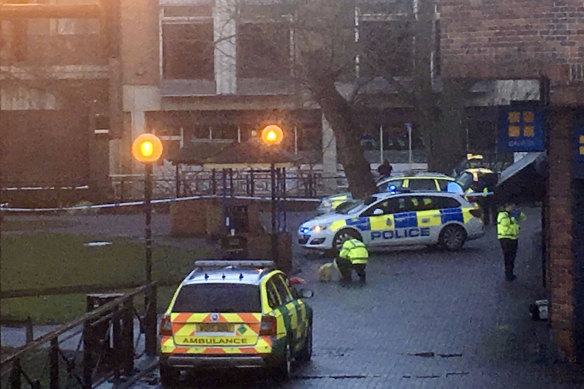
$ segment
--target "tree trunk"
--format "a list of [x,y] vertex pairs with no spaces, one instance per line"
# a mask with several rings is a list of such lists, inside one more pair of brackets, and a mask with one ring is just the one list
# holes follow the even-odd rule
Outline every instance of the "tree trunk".
[[431,72],[431,61],[433,46],[434,1],[428,0],[421,0],[419,4],[419,11],[415,35],[416,48],[415,55],[414,86],[413,101],[416,116],[422,132],[429,170],[451,174],[452,168],[466,152],[464,145],[464,109],[465,83],[455,80],[443,80],[443,88],[440,93],[433,90]]
[[369,163],[365,158],[360,142],[360,138],[363,132],[359,123],[355,119],[350,105],[336,88],[333,75],[323,74],[317,59],[319,55],[313,55],[310,68],[308,83],[315,99],[320,106],[335,135],[337,143],[339,160],[343,166],[348,183],[349,189],[354,198],[364,198],[371,194],[376,192],[376,187]]

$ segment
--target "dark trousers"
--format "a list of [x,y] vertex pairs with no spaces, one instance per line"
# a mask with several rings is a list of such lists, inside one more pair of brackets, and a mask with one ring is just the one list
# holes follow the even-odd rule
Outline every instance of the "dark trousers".
[[337,266],[341,274],[342,280],[340,281],[349,282],[352,280],[352,270],[355,270],[360,279],[360,281],[365,282],[366,280],[366,275],[365,271],[366,265],[364,264],[352,264],[350,260],[345,258],[341,258],[337,257],[336,260]]
[[504,238],[499,240],[504,256],[505,276],[507,279],[511,279],[514,274],[514,264],[516,256],[518,244],[516,239],[508,239]]
[[481,198],[478,202],[482,212],[483,216],[483,223],[486,225],[492,224],[490,223],[496,224],[496,220],[497,214],[496,205],[491,196],[486,196],[488,197]]

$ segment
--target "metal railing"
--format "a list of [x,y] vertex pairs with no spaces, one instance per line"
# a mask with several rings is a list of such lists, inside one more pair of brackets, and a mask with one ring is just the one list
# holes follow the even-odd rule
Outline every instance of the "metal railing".
[[[115,384],[121,383],[122,377],[134,375],[134,361],[144,355],[155,356],[157,339],[156,328],[156,304],[157,284],[153,282],[139,287],[128,293],[119,293],[101,296],[88,296],[88,312],[73,321],[59,326],[53,331],[36,339],[3,358],[0,364],[1,388],[21,388],[23,384],[32,389],[47,387],[52,389],[65,388],[93,388],[109,379]],[[54,289],[51,294],[79,293],[83,286]],[[145,298],[144,310],[141,314],[135,307],[134,298],[143,294]],[[31,293],[24,292],[2,297],[22,297]],[[105,304],[100,305],[100,297]]]
[[[208,171],[184,172],[175,177],[169,177],[153,176],[153,197],[158,198],[187,197],[198,195],[217,195],[262,196],[271,196],[270,170],[257,170],[252,172],[222,171]],[[293,172],[284,172],[281,179],[285,181],[286,197],[318,198],[345,190],[347,186],[346,178],[342,176],[325,177],[321,172],[304,172],[300,174]],[[144,178],[139,175],[119,175],[111,177],[115,202],[121,202],[141,199],[143,195]]]

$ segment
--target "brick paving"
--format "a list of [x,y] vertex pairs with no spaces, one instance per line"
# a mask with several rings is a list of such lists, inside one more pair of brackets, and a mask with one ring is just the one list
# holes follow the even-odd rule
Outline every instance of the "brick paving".
[[[467,243],[461,251],[453,253],[429,249],[387,250],[372,253],[368,267],[368,284],[364,287],[345,288],[336,283],[320,283],[317,278],[318,267],[329,260],[293,245],[294,269],[316,293],[310,302],[314,309],[314,353],[312,362],[297,367],[291,380],[281,386],[257,377],[257,374],[214,377],[189,377],[178,387],[209,388],[223,387],[344,388],[569,388],[584,387],[584,375],[578,366],[557,362],[550,348],[548,322],[532,321],[527,307],[537,299],[545,298],[541,277],[541,264],[536,237],[540,229],[540,208],[524,208],[529,218],[522,227],[516,271],[518,279],[512,283],[504,282],[502,260],[494,226],[488,226],[485,237]],[[107,217],[92,217],[112,232],[119,230],[128,236],[140,237],[143,232],[143,219],[137,214],[116,223]],[[170,242],[187,246],[209,243],[199,239],[174,239],[169,237],[169,223],[165,215],[155,215],[152,226],[156,242]],[[312,213],[289,213],[288,226],[295,239],[295,228]],[[155,371],[132,387],[150,388],[159,386]]]
[[540,229],[540,208],[525,208],[528,218],[522,229],[516,266],[517,280],[512,283],[504,282],[502,260],[494,226],[488,226],[485,238],[467,243],[462,251],[454,253],[426,249],[406,250],[390,250],[374,253],[368,264],[368,286],[343,288],[339,285],[317,282],[316,269],[327,260],[299,258],[298,265],[315,295],[311,302],[315,310],[314,335],[314,361],[296,371],[296,379],[284,387],[293,388],[325,388],[329,387],[382,388],[420,387],[427,388],[563,388],[584,387],[584,380],[576,367],[556,362],[549,346],[547,322],[532,321],[527,307],[537,299],[545,298],[541,274],[541,258],[538,254],[536,235]]

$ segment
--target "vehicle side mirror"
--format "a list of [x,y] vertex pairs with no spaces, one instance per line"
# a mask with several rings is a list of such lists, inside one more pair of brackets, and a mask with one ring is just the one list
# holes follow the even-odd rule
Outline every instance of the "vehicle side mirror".
[[377,208],[373,211],[373,215],[383,215],[383,213],[384,213],[382,209]]
[[313,297],[314,293],[311,289],[302,288],[299,290],[299,294],[301,298],[309,298]]

